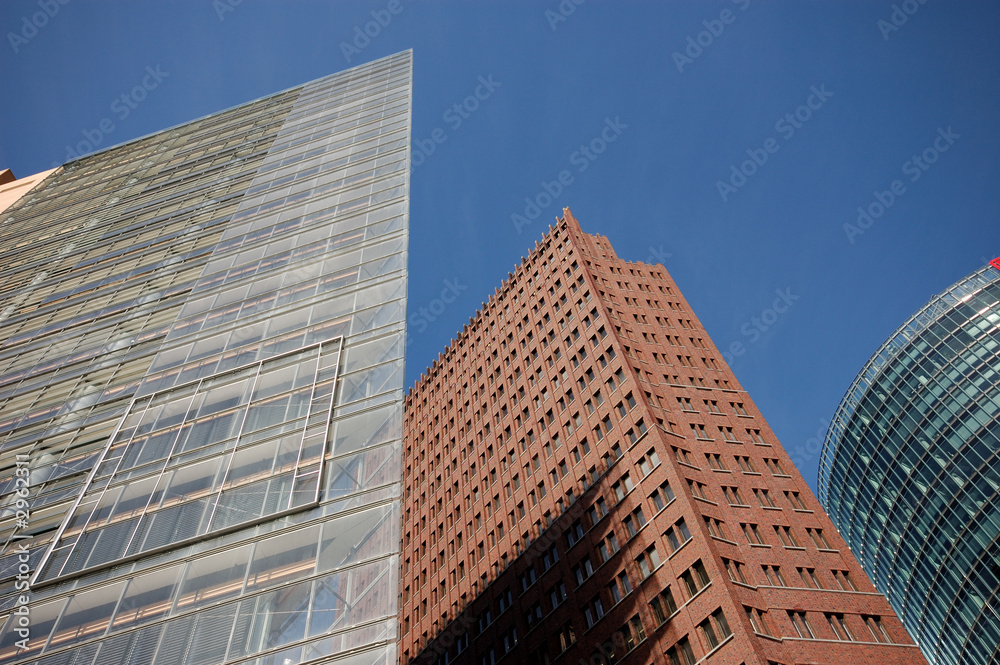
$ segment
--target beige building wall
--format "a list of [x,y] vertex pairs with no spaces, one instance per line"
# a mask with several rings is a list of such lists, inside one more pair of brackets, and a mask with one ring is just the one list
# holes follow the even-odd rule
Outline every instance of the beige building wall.
[[56,169],[52,169],[19,179],[15,179],[10,169],[6,169],[0,172],[0,208],[0,213],[5,211]]

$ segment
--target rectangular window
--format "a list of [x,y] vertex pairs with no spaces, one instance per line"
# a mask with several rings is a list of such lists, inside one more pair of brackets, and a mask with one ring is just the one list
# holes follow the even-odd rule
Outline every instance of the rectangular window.
[[827,613],[825,616],[832,631],[838,640],[845,641],[853,641],[853,637],[844,622],[844,618],[843,614],[831,613]]
[[781,572],[780,566],[770,565],[762,565],[762,568],[771,586],[787,587],[787,584]]
[[671,527],[664,533],[664,537],[668,542],[671,554],[676,551],[691,538],[690,531],[687,526],[685,521],[682,517]]
[[594,571],[589,556],[581,560],[572,570],[578,586],[582,585],[582,583],[592,575]]
[[721,608],[717,610],[699,625],[701,631],[710,650],[716,648],[720,643],[731,635],[731,630]]
[[709,532],[712,537],[725,540],[729,540],[728,534],[722,521],[713,517],[705,516],[704,519]]
[[658,624],[661,624],[674,614],[678,609],[670,588],[668,587],[659,594],[650,602],[650,606],[657,620]]
[[656,549],[655,545],[651,545],[636,559],[636,563],[644,579],[650,575],[653,571],[659,567],[660,563],[659,555]]
[[675,496],[668,482],[664,481],[649,497],[657,511],[661,510],[672,501],[674,500]]
[[794,611],[787,611],[789,619],[796,630],[798,637],[806,639],[815,639],[815,636],[806,616],[806,612]]
[[862,615],[863,620],[871,634],[873,641],[881,643],[892,643],[892,640],[883,625],[879,616]]
[[667,651],[667,657],[670,665],[695,665],[696,661],[688,638],[685,636]]
[[599,596],[594,596],[586,605],[584,609],[584,614],[588,629],[592,627],[604,616],[604,609],[601,600]]
[[807,567],[797,567],[797,571],[803,583],[803,586],[807,588],[822,589],[823,587],[815,573],[815,569]]
[[747,523],[741,523],[741,527],[747,539],[751,544],[760,545],[766,544],[763,539],[759,531],[757,524]]
[[631,592],[631,585],[626,572],[622,570],[608,585],[609,592],[615,604],[621,601],[625,596]]
[[832,549],[825,537],[822,529],[805,528],[808,534],[817,548],[820,549]]
[[780,542],[786,547],[800,547],[790,527],[778,525],[774,525],[773,528]]

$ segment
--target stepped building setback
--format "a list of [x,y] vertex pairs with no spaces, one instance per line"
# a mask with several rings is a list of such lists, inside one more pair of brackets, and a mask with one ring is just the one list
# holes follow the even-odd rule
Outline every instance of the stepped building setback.
[[663,267],[619,260],[606,238],[584,233],[568,209],[414,386],[406,398],[399,662],[486,665],[498,663],[646,663],[736,665],[802,664],[911,665],[926,662],[885,599],[875,589]]

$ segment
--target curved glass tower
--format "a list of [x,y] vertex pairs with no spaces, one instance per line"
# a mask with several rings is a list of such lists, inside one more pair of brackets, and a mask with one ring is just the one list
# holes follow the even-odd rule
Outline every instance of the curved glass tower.
[[935,297],[891,335],[859,373],[836,412],[823,448],[818,481],[819,499],[878,589],[885,594],[931,664],[995,663],[1000,656],[1000,404],[1000,259],[995,260]]

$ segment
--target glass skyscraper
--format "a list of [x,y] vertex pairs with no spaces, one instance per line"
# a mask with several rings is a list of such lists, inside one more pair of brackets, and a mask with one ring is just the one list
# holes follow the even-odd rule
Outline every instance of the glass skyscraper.
[[79,159],[53,172],[0,214],[0,616],[0,662],[48,665],[292,665],[302,663],[380,664],[396,662],[401,450],[411,98],[411,52],[405,52]]
[[1000,258],[948,288],[903,324],[868,361],[841,402],[823,447],[819,480],[819,498],[860,562],[892,605],[931,664],[987,664],[1000,660],[1000,448]]

